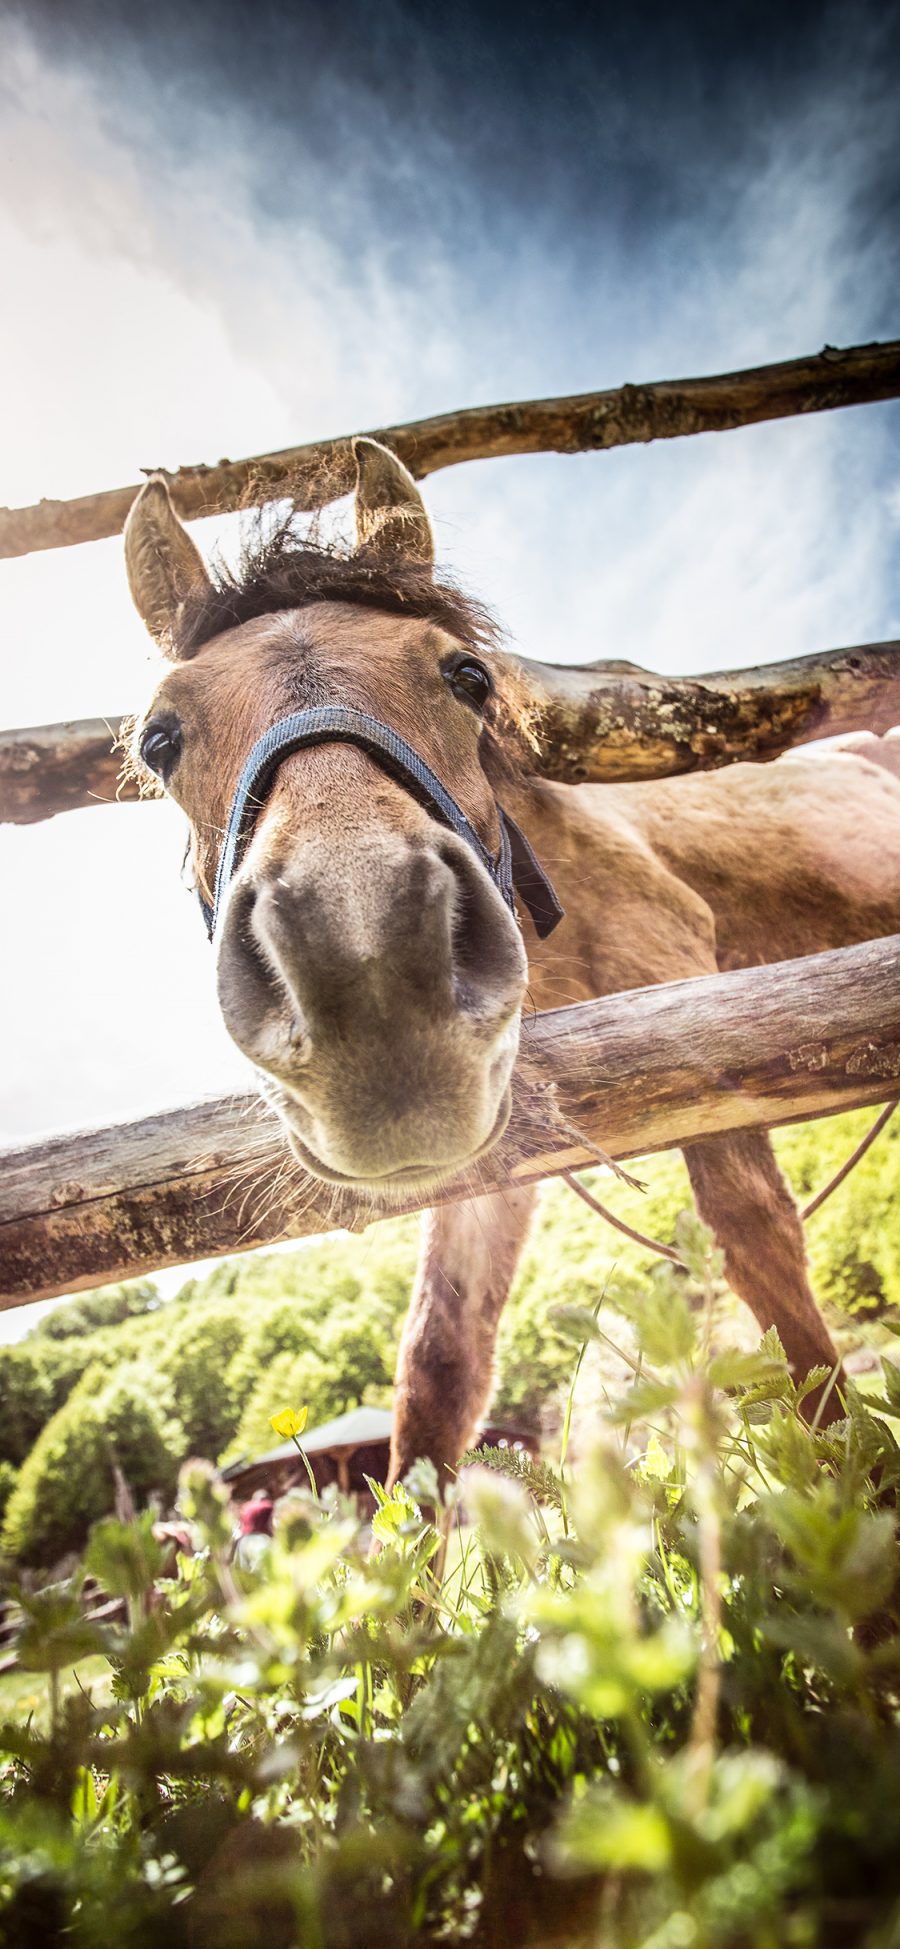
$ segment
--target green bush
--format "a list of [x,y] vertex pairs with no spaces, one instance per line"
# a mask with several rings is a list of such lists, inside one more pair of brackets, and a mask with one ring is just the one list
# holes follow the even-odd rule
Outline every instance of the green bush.
[[311,1321],[325,1323],[338,1306],[355,1303],[361,1292],[395,1314],[404,1310],[416,1261],[419,1226],[416,1218],[402,1218],[381,1223],[362,1238],[332,1237],[291,1250],[224,1260],[201,1280],[188,1280],[176,1303],[226,1299],[242,1302],[248,1311],[282,1299]]
[[311,1428],[328,1418],[332,1411],[334,1378],[314,1350],[297,1354],[285,1350],[276,1356],[261,1374],[246,1400],[239,1425],[231,1441],[220,1457],[222,1467],[236,1460],[263,1454],[279,1445],[282,1439],[271,1427],[271,1417],[285,1407],[308,1407]]
[[135,1280],[90,1291],[52,1310],[32,1329],[30,1340],[79,1338],[102,1327],[119,1324],[124,1320],[156,1311],[161,1303],[159,1290],[151,1280]]
[[[888,1308],[900,1308],[900,1110],[862,1160],[806,1226],[813,1285],[820,1298],[846,1317],[878,1316]],[[866,1109],[774,1134],[780,1160],[802,1202],[817,1191],[843,1163],[875,1120],[876,1109]]]
[[171,1328],[154,1351],[154,1366],[171,1393],[184,1434],[186,1453],[215,1459],[233,1436],[237,1423],[239,1408],[231,1377],[233,1363],[243,1347],[246,1330],[246,1315],[238,1306],[221,1303],[213,1306],[171,1309]]
[[0,1459],[19,1465],[25,1458],[42,1429],[63,1404],[89,1367],[111,1367],[135,1356],[152,1341],[159,1298],[155,1287],[148,1282],[138,1282],[136,1287],[118,1287],[88,1294],[53,1311],[20,1344],[0,1349]]
[[185,1446],[184,1433],[152,1371],[134,1362],[108,1377],[91,1369],[43,1431],[19,1473],[6,1510],[0,1546],[5,1556],[26,1567],[47,1567],[84,1543],[91,1523],[112,1510],[115,1503],[114,1464],[118,1464],[137,1504],[156,1491],[166,1500],[171,1498]]
[[18,1472],[9,1461],[1,1461],[0,1466],[0,1527],[1,1529],[6,1510],[18,1478]]
[[314,1328],[303,1306],[288,1300],[256,1303],[251,1314],[245,1339],[229,1370],[228,1379],[233,1398],[241,1411],[258,1383],[282,1356],[296,1357],[305,1354],[318,1355]]
[[[650,1269],[653,1254],[628,1242],[577,1200],[565,1185],[551,1182],[543,1187],[537,1215],[500,1329],[495,1413],[519,1416],[538,1427],[554,1394],[567,1383],[567,1349],[552,1323],[551,1308],[563,1296],[569,1303],[592,1304],[612,1274]],[[806,1234],[813,1288],[838,1325],[900,1307],[900,1111],[852,1173],[808,1224]],[[600,1173],[584,1173],[584,1183],[624,1221],[664,1243],[673,1241],[678,1212],[693,1204],[686,1167],[676,1153],[639,1160],[633,1169],[647,1191],[635,1190]],[[772,1134],[778,1159],[801,1204],[829,1181],[870,1127],[877,1113],[873,1108],[795,1126]]]
[[51,1365],[41,1350],[36,1350],[27,1343],[0,1349],[0,1461],[16,1467],[22,1463],[54,1409]]
[[[210,1469],[194,1463],[182,1475],[182,1497],[202,1552],[163,1586],[149,1522],[95,1528],[87,1565],[128,1602],[127,1622],[85,1623],[74,1585],[25,1595],[19,1659],[48,1678],[48,1719],[0,1728],[0,1940],[40,1948],[213,1949],[400,1949],[469,1941],[477,1949],[556,1943],[577,1949],[893,1948],[900,1930],[900,1551],[898,1537],[900,1366],[885,1360],[879,1395],[867,1402],[848,1387],[845,1419],[811,1430],[773,1334],[757,1352],[707,1351],[716,1272],[697,1227],[684,1236],[692,1273],[609,1289],[602,1331],[636,1336],[635,1370],[604,1410],[599,1435],[562,1469],[507,1450],[483,1451],[462,1487],[468,1521],[441,1567],[438,1533],[422,1518],[411,1488],[380,1499],[375,1556],[350,1505],[299,1504],[252,1577],[231,1561],[231,1515]],[[62,1696],[60,1672],[74,1660],[101,1653],[113,1684],[103,1694]],[[574,1362],[580,1341],[602,1330],[589,1311],[572,1306],[557,1320]]]
[[[554,1325],[553,1308],[562,1298],[569,1304],[592,1306],[616,1270],[634,1271],[654,1264],[651,1254],[628,1243],[576,1197],[566,1184],[549,1181],[544,1187],[498,1337],[497,1382],[492,1411],[539,1429],[555,1396],[567,1386],[571,1371],[571,1343]],[[597,1172],[582,1174],[585,1186],[625,1221],[664,1241],[672,1240],[678,1212],[690,1203],[690,1188],[681,1158],[671,1154],[641,1162],[635,1169],[650,1187],[646,1195]]]
[[327,1342],[327,1361],[312,1347],[295,1354],[284,1350],[262,1367],[255,1385],[246,1400],[238,1429],[221,1458],[222,1466],[243,1457],[264,1454],[282,1439],[272,1431],[271,1416],[285,1407],[308,1407],[310,1429],[366,1401],[389,1404],[395,1354],[393,1343],[380,1344],[377,1336],[349,1326],[343,1338],[338,1334]]

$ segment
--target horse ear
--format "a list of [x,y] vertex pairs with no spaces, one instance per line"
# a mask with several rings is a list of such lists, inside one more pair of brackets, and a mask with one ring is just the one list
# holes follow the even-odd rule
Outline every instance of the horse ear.
[[383,556],[406,556],[430,567],[434,564],[434,539],[426,508],[412,475],[392,451],[371,438],[355,437],[352,444],[357,469],[356,508],[357,545]]
[[154,475],[141,490],[130,511],[124,533],[126,570],[133,601],[150,633],[164,649],[169,646],[180,609],[190,596],[201,595],[212,587],[204,560],[175,512],[164,478]]

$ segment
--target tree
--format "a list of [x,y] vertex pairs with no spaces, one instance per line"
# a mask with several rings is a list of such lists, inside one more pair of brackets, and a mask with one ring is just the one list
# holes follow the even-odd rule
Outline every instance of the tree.
[[284,1300],[255,1308],[251,1324],[243,1344],[232,1363],[228,1378],[239,1415],[260,1381],[264,1379],[275,1361],[286,1354],[294,1358],[301,1354],[318,1354],[313,1325],[300,1301]]
[[246,1401],[236,1433],[219,1460],[223,1466],[244,1457],[263,1455],[279,1444],[280,1438],[272,1429],[271,1417],[285,1407],[309,1407],[309,1425],[314,1426],[333,1413],[333,1377],[314,1350],[297,1353],[282,1351],[260,1374]]
[[231,1366],[243,1345],[247,1329],[247,1311],[233,1304],[223,1303],[184,1313],[173,1337],[166,1340],[160,1351],[160,1370],[169,1384],[185,1439],[187,1452],[214,1460],[235,1432],[240,1410],[230,1378]]
[[109,1377],[90,1369],[63,1407],[47,1425],[21,1469],[7,1507],[0,1548],[19,1565],[48,1566],[84,1543],[92,1522],[112,1511],[115,1497],[114,1464],[118,1463],[138,1505],[156,1490],[164,1499],[171,1498],[185,1447],[185,1436],[153,1371],[139,1363],[131,1363]]
[[115,1325],[127,1319],[155,1311],[162,1303],[158,1289],[151,1280],[143,1279],[96,1289],[64,1302],[47,1315],[33,1328],[29,1338],[57,1340],[83,1336],[101,1327]]
[[26,1344],[0,1349],[0,1461],[18,1467],[24,1460],[54,1410],[51,1365],[41,1350]]
[[17,1470],[7,1461],[1,1461],[0,1466],[0,1526],[2,1524],[6,1509],[17,1481]]

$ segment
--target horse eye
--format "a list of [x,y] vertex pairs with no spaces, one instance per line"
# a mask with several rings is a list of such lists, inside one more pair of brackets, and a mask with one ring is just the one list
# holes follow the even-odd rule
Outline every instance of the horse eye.
[[140,759],[165,785],[173,771],[181,753],[182,739],[180,726],[173,724],[151,724],[143,732],[139,746]]
[[447,673],[447,679],[454,694],[480,711],[484,709],[493,687],[491,677],[481,664],[473,659],[465,659],[452,667]]

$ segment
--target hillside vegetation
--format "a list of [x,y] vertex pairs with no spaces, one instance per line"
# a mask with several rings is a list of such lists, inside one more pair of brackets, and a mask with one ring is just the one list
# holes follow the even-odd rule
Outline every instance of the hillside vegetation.
[[[231,1560],[231,1516],[208,1464],[187,1464],[179,1492],[202,1549],[165,1584],[149,1518],[94,1525],[84,1567],[127,1601],[127,1622],[86,1625],[79,1610],[79,1581],[25,1596],[20,1662],[51,1680],[48,1720],[0,1724],[0,1938],[13,1949],[321,1949],[397,1949],[465,1942],[483,1949],[793,1949],[894,1949],[900,1927],[900,1558],[898,1548],[900,1369],[888,1358],[873,1399],[847,1388],[847,1418],[818,1433],[806,1426],[774,1334],[757,1350],[709,1352],[720,1274],[701,1227],[681,1226],[690,1279],[665,1268],[651,1283],[618,1274],[591,1309],[568,1304],[553,1320],[574,1372],[580,1345],[619,1343],[636,1370],[599,1416],[575,1463],[488,1450],[463,1485],[467,1518],[441,1571],[437,1534],[419,1511],[435,1484],[421,1464],[376,1514],[376,1557],[349,1502],[296,1495],[258,1571],[244,1575]],[[63,1698],[58,1674],[79,1657],[86,1661],[81,1686]]]
[[[91,1521],[113,1506],[113,1459],[117,1459],[139,1501],[154,1488],[168,1498],[180,1463],[191,1454],[214,1461],[262,1452],[273,1444],[269,1416],[286,1401],[308,1403],[311,1425],[362,1401],[388,1404],[400,1327],[409,1296],[417,1245],[417,1221],[405,1218],[375,1226],[363,1238],[333,1237],[293,1251],[228,1259],[163,1306],[151,1281],[77,1298],[51,1313],[21,1344],[0,1351],[0,1509],[5,1504],[2,1551],[18,1563],[44,1567],[83,1544]],[[646,1274],[653,1260],[605,1226],[559,1182],[543,1188],[539,1211],[501,1327],[494,1412],[537,1427],[553,1427],[571,1370],[571,1345],[551,1316],[557,1301],[592,1306],[614,1270]],[[849,1179],[809,1224],[808,1238],[815,1289],[845,1334],[876,1333],[880,1316],[900,1302],[900,1113]],[[776,1133],[775,1145],[802,1200],[830,1176],[870,1124],[874,1113],[865,1111]],[[680,1157],[649,1158],[639,1169],[648,1194],[596,1179],[599,1195],[626,1219],[661,1239],[671,1239],[678,1212],[691,1202]]]

